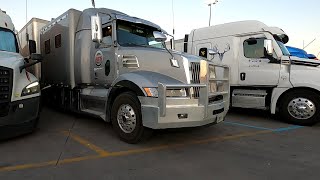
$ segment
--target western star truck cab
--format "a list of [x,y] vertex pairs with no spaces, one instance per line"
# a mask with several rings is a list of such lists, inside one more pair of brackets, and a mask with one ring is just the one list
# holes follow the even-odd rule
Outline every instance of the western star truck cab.
[[288,42],[289,38],[282,29],[275,27],[270,27],[259,21],[243,21],[196,29],[194,30],[182,40],[176,40],[176,47],[180,48],[182,51],[208,58],[212,62],[230,66],[231,76],[230,80],[231,86],[231,106],[235,107],[259,109],[269,110],[272,114],[279,113],[282,119],[294,124],[305,125],[310,125],[320,121],[320,84],[319,73],[320,75],[319,61],[308,59],[302,59],[297,57],[291,56],[284,44]]
[[[42,64],[42,84],[47,88],[43,93],[45,99],[55,105],[76,112],[85,113],[99,117],[106,121],[112,122],[114,129],[121,139],[130,143],[136,143],[141,139],[147,128],[153,129],[193,127],[219,123],[224,120],[229,107],[229,70],[226,66],[214,64],[201,57],[167,50],[163,43],[166,39],[165,32],[158,25],[142,19],[129,16],[120,12],[103,8],[92,8],[81,11],[71,9],[46,25],[41,31],[41,51],[45,60]],[[215,74],[218,70],[223,73],[221,77]]]
[[[4,11],[0,10],[0,139],[8,138],[31,132],[35,129],[39,116],[40,92],[40,86],[38,80],[31,74],[24,69],[31,66],[34,64],[27,64],[24,59],[19,53],[19,47],[16,34],[15,33],[15,29],[11,19]],[[40,60],[38,55],[33,55],[33,58]]]

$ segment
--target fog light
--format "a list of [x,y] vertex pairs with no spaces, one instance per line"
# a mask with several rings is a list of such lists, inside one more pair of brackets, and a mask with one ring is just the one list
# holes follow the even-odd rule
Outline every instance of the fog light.
[[178,114],[178,118],[180,119],[184,119],[188,118],[188,114]]

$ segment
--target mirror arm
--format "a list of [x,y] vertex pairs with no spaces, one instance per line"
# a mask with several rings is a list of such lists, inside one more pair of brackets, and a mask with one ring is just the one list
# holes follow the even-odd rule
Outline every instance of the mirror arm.
[[171,51],[167,48],[165,44],[164,45],[165,49],[167,50],[172,57],[172,59],[175,59]]
[[21,66],[20,66],[19,70],[20,68],[20,73],[22,73],[22,70],[32,66],[36,64],[40,63],[40,61],[36,61],[31,63],[25,64]]

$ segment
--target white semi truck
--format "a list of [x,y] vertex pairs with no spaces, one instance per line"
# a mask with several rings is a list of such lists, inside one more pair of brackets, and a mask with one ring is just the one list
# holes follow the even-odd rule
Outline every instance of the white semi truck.
[[[99,117],[105,121],[112,122],[115,131],[121,139],[129,143],[136,143],[141,140],[147,129],[155,129],[193,127],[219,123],[223,121],[229,108],[229,70],[227,66],[217,65],[201,57],[178,52],[172,52],[165,48],[164,41],[166,40],[165,31],[155,24],[139,18],[129,16],[120,12],[103,8],[91,8],[83,11],[71,9],[42,28],[40,41],[42,55],[45,60],[42,64],[42,70],[41,81],[46,89],[43,93],[44,99],[53,105],[77,112]],[[221,77],[216,75],[216,71],[224,71]]]
[[[4,11],[0,10],[0,139],[5,139],[31,132],[35,129],[39,118],[40,90],[40,86],[37,78],[24,69],[37,63],[41,60],[40,56],[35,54],[31,56],[37,62],[30,63],[26,63],[27,59],[25,60],[19,53],[19,44],[15,33],[15,29],[11,19]],[[34,44],[31,44],[31,49],[34,49]]]
[[242,21],[192,30],[190,34],[185,36],[185,40],[177,40],[175,45],[180,51],[202,56],[208,58],[212,62],[230,66],[231,76],[230,80],[231,88],[231,101],[230,105],[234,107],[260,109],[268,110],[273,114],[279,113],[282,119],[291,123],[302,125],[311,125],[320,121],[320,67],[319,69],[320,62],[308,59],[302,59],[291,56],[284,45],[290,39],[282,29],[275,27],[270,27],[259,21]]

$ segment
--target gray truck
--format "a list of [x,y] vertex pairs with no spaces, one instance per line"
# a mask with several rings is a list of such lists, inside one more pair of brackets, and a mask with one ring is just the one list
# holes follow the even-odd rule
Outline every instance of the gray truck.
[[[163,29],[154,23],[138,18],[129,16],[120,12],[103,8],[92,8],[82,11],[71,9],[66,12],[42,28],[40,33],[41,51],[43,56],[41,84],[47,89],[43,91],[44,99],[54,105],[74,112],[85,113],[101,118],[105,121],[111,122],[115,131],[121,139],[129,143],[136,143],[151,129],[193,127],[219,123],[223,121],[229,108],[229,67],[220,65],[216,65],[201,57],[178,52],[169,51],[164,44],[167,38]],[[218,78],[216,71],[220,71],[222,75]]]

